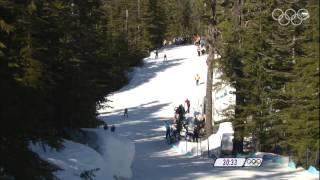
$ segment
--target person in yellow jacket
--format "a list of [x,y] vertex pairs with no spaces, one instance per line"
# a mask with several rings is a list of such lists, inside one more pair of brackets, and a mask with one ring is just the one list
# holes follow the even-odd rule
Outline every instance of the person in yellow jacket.
[[196,74],[195,78],[196,82],[197,87],[198,86],[200,78],[199,74]]

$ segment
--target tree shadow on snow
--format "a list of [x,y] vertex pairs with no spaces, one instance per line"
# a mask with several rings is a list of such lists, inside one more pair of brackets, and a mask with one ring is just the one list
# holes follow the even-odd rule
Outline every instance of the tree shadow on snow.
[[[100,118],[109,124],[116,124],[116,130],[115,135],[128,138],[135,143],[135,156],[132,167],[133,173],[133,179],[145,180],[172,179],[198,179],[204,177],[213,177],[215,176],[232,177],[234,172],[238,170],[247,171],[254,171],[257,169],[251,168],[231,168],[225,169],[213,167],[214,160],[201,157],[191,157],[174,150],[172,146],[167,144],[165,138],[164,120],[168,120],[174,114],[169,114],[164,117],[157,116],[157,113],[163,108],[165,108],[171,104],[167,103],[160,103],[157,101],[151,101],[132,108],[128,108],[129,115],[129,119],[123,119],[123,112],[121,111],[114,112],[111,114],[101,115]],[[266,172],[272,172],[277,170],[264,167],[261,171]],[[284,173],[273,176],[280,178],[287,175]],[[265,178],[263,176],[255,175],[253,179]]]
[[[192,172],[197,169],[200,170],[204,166],[200,163],[200,159],[190,160],[190,157],[177,154],[176,155],[168,154],[169,151],[172,151],[172,145],[168,145],[165,139],[165,135],[164,120],[168,120],[168,117],[172,117],[173,114],[169,114],[165,117],[157,117],[156,113],[160,110],[170,105],[169,103],[158,104],[156,100],[151,102],[142,104],[137,107],[131,108],[128,109],[129,115],[129,119],[122,119],[122,112],[113,113],[112,115],[101,115],[100,118],[109,124],[115,124],[117,128],[115,134],[132,140],[135,144],[136,151],[133,166],[133,179],[173,179],[170,177],[178,177],[183,176],[188,172]],[[172,167],[179,170],[178,172],[169,172]],[[153,176],[157,173],[157,177]]]
[[116,124],[116,134],[130,139],[135,143],[136,150],[132,168],[133,168],[133,179],[147,179],[145,180],[154,179],[177,179],[185,177],[193,179],[198,176],[198,173],[205,173],[212,170],[212,162],[209,160],[204,160],[198,157],[196,158],[192,158],[183,154],[173,151],[172,145],[168,145],[165,139],[165,135],[164,120],[168,120],[174,114],[169,114],[164,117],[157,117],[156,114],[160,110],[170,105],[169,103],[158,103],[158,101],[151,101],[153,102],[144,103],[136,107],[128,109],[129,115],[129,119],[123,119],[123,115],[122,111],[113,112],[111,115],[101,115],[100,118],[109,124]]
[[[122,115],[123,117],[124,109],[112,110],[113,109],[109,110],[112,112],[103,112],[99,113],[99,118],[103,118],[105,121],[106,119],[104,118],[110,117],[120,117]],[[136,110],[138,107],[145,106],[157,103],[160,101],[157,100],[155,101],[153,101],[146,103],[141,104],[137,107],[132,108],[128,108],[128,112],[130,115],[132,110]],[[124,119],[122,118],[124,117],[120,118],[120,119]]]

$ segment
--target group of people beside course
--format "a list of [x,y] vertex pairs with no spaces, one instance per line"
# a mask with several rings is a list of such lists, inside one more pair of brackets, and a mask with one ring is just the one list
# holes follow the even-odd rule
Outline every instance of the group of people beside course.
[[209,47],[207,43],[206,42],[205,37],[202,36],[202,37],[198,35],[194,35],[192,39],[193,43],[193,44],[197,46],[197,50],[198,56],[204,55],[204,54],[208,52]]
[[[208,49],[209,47],[206,41],[204,36],[201,36],[197,34],[196,34],[191,37],[176,37],[171,40],[173,41],[167,41],[165,38],[163,41],[163,46],[160,48],[164,48],[172,45],[176,45],[193,44],[197,46],[198,57],[199,56],[203,55],[208,52]],[[159,53],[158,49],[155,49],[154,54],[155,54],[155,58],[153,59],[158,59],[159,57]],[[166,53],[163,53],[163,59],[165,63],[167,61],[167,57]]]
[[[155,50],[155,59],[158,59],[159,56],[157,55],[159,55],[159,51],[157,50]],[[164,52],[163,59],[163,61],[166,62],[168,61],[167,56]]]
[[197,116],[195,115],[194,117],[185,115],[190,113],[190,100],[186,98],[185,102],[187,110],[185,108],[181,103],[178,107],[177,106],[174,110],[174,116],[171,120],[167,120],[165,121],[166,133],[166,139],[168,144],[170,144],[178,141],[181,140],[181,137],[183,133],[183,135],[186,141],[189,141],[198,142],[199,137],[203,134],[204,126],[204,121],[205,123],[203,116]]

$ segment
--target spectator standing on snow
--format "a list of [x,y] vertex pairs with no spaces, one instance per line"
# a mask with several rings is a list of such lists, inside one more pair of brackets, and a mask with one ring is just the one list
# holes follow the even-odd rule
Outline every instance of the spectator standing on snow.
[[179,112],[179,120],[183,120],[184,118],[185,110],[182,104],[180,106],[179,104],[178,110],[179,108],[178,114]]
[[158,50],[156,50],[155,53],[155,59],[158,59]]
[[164,54],[164,62],[168,61],[167,60],[167,56],[168,55]]
[[124,118],[128,118],[128,109],[126,107],[124,110],[124,116],[123,114]]
[[179,116],[176,122],[176,129],[178,134],[178,138],[180,141],[180,132],[182,131],[183,123],[184,116],[185,112],[185,110],[182,104],[180,105],[178,106],[180,107],[178,107],[176,112],[180,115]]
[[180,140],[180,133],[182,130],[182,125],[183,127],[182,123],[182,119],[178,119],[177,122],[176,126],[176,130],[178,134],[178,140]]
[[201,47],[205,47],[206,41],[205,43],[205,39],[206,38],[202,37],[200,39],[200,45]]
[[110,129],[111,132],[115,132],[115,128],[116,128],[113,124]]
[[193,142],[198,142],[199,134],[199,127],[197,124],[194,129],[193,136]]
[[190,102],[188,98],[185,100],[185,102],[187,106],[187,113],[190,113]]
[[202,48],[201,46],[201,54],[204,55],[206,50],[205,49],[204,45]]
[[170,138],[170,130],[171,128],[169,120],[167,120],[165,121],[166,135],[166,139]]
[[195,78],[196,82],[197,87],[198,86],[200,78],[199,74],[196,74]]
[[103,130],[108,130],[108,125],[109,124],[105,123],[103,128],[105,129]]
[[199,35],[197,35],[196,38],[196,45],[200,45],[200,39],[201,39]]
[[202,55],[201,54],[201,48],[199,44],[197,47],[198,56]]
[[163,42],[163,46],[165,47],[167,43],[167,41],[165,39]]

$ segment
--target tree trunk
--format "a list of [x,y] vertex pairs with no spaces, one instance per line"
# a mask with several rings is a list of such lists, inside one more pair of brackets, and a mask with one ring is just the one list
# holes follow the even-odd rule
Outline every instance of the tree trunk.
[[212,121],[213,123],[212,116],[213,105],[212,100],[212,93],[213,67],[213,63],[216,51],[215,45],[216,41],[217,34],[216,25],[216,0],[211,0],[211,5],[210,3],[212,13],[212,17],[209,22],[210,23],[208,35],[208,42],[210,46],[210,53],[207,60],[208,69],[207,72],[207,77],[206,98],[206,125],[205,123],[206,136],[208,137],[212,134],[213,130],[213,126]]
[[[236,0],[234,3],[233,13],[234,19],[234,25],[236,34],[236,38],[235,38],[238,42],[238,48],[241,49],[241,39],[240,30],[243,23],[242,24],[241,9],[241,5],[242,1],[240,0]],[[243,126],[239,126],[241,127],[234,127],[234,132],[235,130],[233,144],[233,149],[234,155],[238,153],[243,153],[243,141],[244,143],[243,130],[244,132]],[[239,95],[237,95],[236,98],[236,104],[240,104],[240,102],[243,102],[243,97],[239,97]],[[235,113],[235,118],[237,118],[238,111],[236,108]],[[243,122],[238,122],[237,124],[239,123],[243,125]]]
[[208,68],[207,71],[207,77],[206,94],[206,118],[205,125],[206,135],[207,137],[211,135],[213,131],[212,116],[212,109],[213,105],[212,100],[212,89],[213,71],[212,64],[214,56],[213,54],[210,54],[207,61]]

